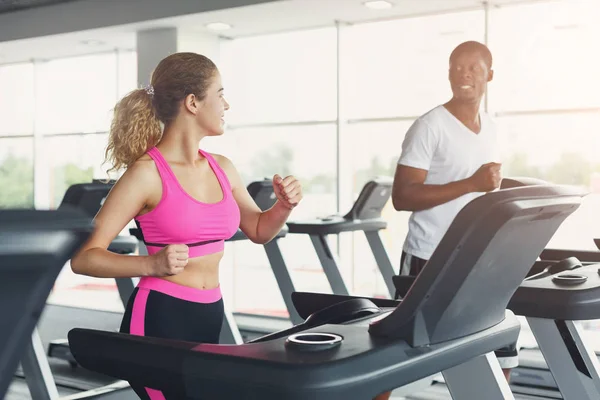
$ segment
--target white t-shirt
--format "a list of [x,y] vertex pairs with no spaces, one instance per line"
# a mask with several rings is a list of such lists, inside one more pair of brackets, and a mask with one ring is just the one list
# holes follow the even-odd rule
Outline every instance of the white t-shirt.
[[[496,129],[490,117],[486,113],[480,112],[481,131],[477,134],[468,128],[444,107],[440,105],[417,119],[409,129],[403,142],[399,164],[428,171],[425,184],[441,185],[470,177],[484,164],[491,162],[500,162],[497,156]],[[404,252],[426,260],[429,259],[457,214],[466,204],[484,193],[471,193],[427,210],[413,212],[409,219],[409,231],[404,244]]]

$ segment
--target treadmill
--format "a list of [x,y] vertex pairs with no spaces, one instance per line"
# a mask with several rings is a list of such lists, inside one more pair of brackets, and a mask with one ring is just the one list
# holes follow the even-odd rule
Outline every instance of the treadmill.
[[[106,181],[95,179],[90,183],[74,184],[69,187],[58,209],[78,209],[82,210],[89,216],[94,218],[99,211],[103,204],[105,199],[116,182],[115,180]],[[108,250],[120,254],[134,254],[138,247],[136,238],[130,235],[118,235],[109,245]],[[125,306],[133,290],[133,284],[131,279],[127,278],[115,279],[121,300],[124,306]]]
[[[56,399],[58,395],[56,384],[49,365],[47,357],[52,357],[67,360],[73,368],[77,364],[71,353],[66,339],[53,340],[49,344],[47,355],[45,354],[42,342],[37,329],[33,330],[31,337],[31,342],[21,360],[23,374],[33,400],[44,399]],[[91,183],[76,184],[69,187],[58,209],[62,211],[69,211],[81,213],[90,219],[95,217],[114,182],[106,183],[99,181]],[[126,381],[119,381],[111,384],[76,394],[80,398],[111,398],[115,396],[119,398],[132,398],[133,393]],[[137,247],[137,241],[132,236],[118,236],[109,246],[108,250],[121,254],[129,254],[134,253]],[[117,279],[117,286],[122,289],[124,279]]]
[[[600,298],[600,291],[596,291],[591,287],[587,272],[600,267],[600,252],[562,249],[545,249],[540,255],[540,260],[535,265],[549,266],[546,270],[531,274],[527,281],[540,279],[535,285],[543,285],[544,293],[554,293],[555,299],[550,304],[557,300],[562,301],[558,308],[547,312],[545,320],[535,317],[539,314],[531,311],[531,305],[523,305],[524,297],[515,298],[509,306],[519,315],[525,316],[537,343],[537,347],[520,349],[520,365],[513,370],[511,382],[515,390],[523,393],[542,392],[548,397],[562,396],[558,398],[587,398],[578,393],[565,396],[562,388],[573,388],[572,384],[563,384],[561,388],[556,381],[565,379],[575,371],[569,368],[579,369],[585,358],[592,358],[586,362],[591,364],[590,371],[584,372],[587,376],[594,377],[598,355],[591,344],[587,342],[578,321],[600,319],[600,313],[592,309],[583,313],[579,309],[585,305],[581,304],[583,290],[589,306],[596,305]],[[578,284],[576,278],[571,285],[561,284],[561,276],[571,274],[584,276],[578,279],[587,281],[586,285]],[[566,373],[561,369],[556,369],[556,360],[552,361],[558,351],[565,346],[569,349],[561,354],[560,365],[567,369]],[[540,296],[539,302],[546,302],[544,298]],[[556,341],[556,334],[560,335],[560,341]],[[600,392],[594,395],[600,399]],[[565,313],[570,316],[564,320]],[[565,307],[570,307],[565,312]],[[527,283],[528,287],[533,283]]]
[[[99,211],[110,191],[116,182],[113,180],[107,182],[100,180],[93,180],[92,183],[84,183],[71,185],[65,194],[61,203],[58,208],[60,210],[82,210],[89,218],[94,218]],[[62,359],[68,361],[74,368],[77,364],[70,351],[67,338],[50,341],[48,349],[48,357]],[[134,236],[128,235],[118,235],[109,245],[108,250],[120,254],[131,254],[135,253],[138,247],[138,241]],[[115,278],[117,287],[122,303],[125,307],[132,292],[134,287],[134,283],[132,278]]]
[[[296,291],[289,271],[286,265],[279,245],[278,240],[286,236],[289,229],[285,224],[281,231],[269,242],[263,245],[268,259],[290,318],[292,324],[297,324],[303,321],[297,312],[292,301],[292,293]],[[264,211],[270,209],[275,203],[277,199],[273,189],[272,181],[268,179],[258,181],[254,181],[248,185],[247,190],[260,209]],[[229,241],[247,240],[246,235],[239,229]]]
[[[3,321],[0,325],[0,398],[4,398],[19,362],[40,351],[37,343],[30,340],[36,336],[35,328],[55,281],[66,262],[87,239],[92,231],[91,219],[81,212],[62,210],[58,211],[0,210],[0,309]],[[45,393],[30,392],[33,399],[58,399],[57,387],[51,388]],[[22,364],[27,373],[34,373],[26,363]],[[50,374],[49,369],[38,371],[43,374]]]
[[[281,294],[293,324],[300,323],[302,320],[296,311],[291,300],[291,296],[295,289],[288,269],[283,258],[281,250],[279,246],[278,240],[286,236],[289,230],[285,225],[270,242],[263,245],[266,254],[275,277]],[[246,187],[249,193],[255,202],[262,211],[267,210],[273,206],[277,199],[273,189],[272,180],[264,179],[266,180],[252,182]],[[225,309],[223,324],[219,340],[220,344],[243,344],[243,340],[234,316],[229,310]],[[237,232],[230,238],[225,241],[232,242],[244,240],[248,240],[247,236],[238,228]]]
[[[581,314],[575,309],[569,309],[570,317],[565,322],[557,319],[560,315],[551,312],[547,313],[549,320],[544,321],[538,320],[527,306],[523,309],[523,298],[519,297],[510,303],[516,314],[525,316],[539,347],[535,349],[520,349],[519,366],[513,370],[511,381],[514,390],[523,393],[542,393],[545,397],[572,398],[573,394],[564,394],[557,384],[557,380],[566,380],[573,373],[572,364],[581,364],[584,358],[593,354],[593,364],[597,359],[597,355],[589,344],[582,337],[582,330],[574,320],[578,320]],[[544,248],[529,274],[528,281],[546,278],[535,283],[544,285],[545,293],[555,293],[563,302],[561,308],[579,300],[575,293],[583,288],[575,284],[571,287],[567,285],[555,284],[550,277],[555,276],[560,280],[561,273],[579,273],[581,267],[600,263],[600,251]],[[535,178],[521,177],[503,178],[502,188],[508,188],[532,185],[543,185],[548,183]],[[560,362],[567,370],[566,372],[548,365],[551,359],[555,357],[555,351],[559,351],[565,344],[570,350]],[[549,340],[548,335],[556,334],[557,330],[563,339],[562,342],[551,342],[554,350],[546,344],[539,343]],[[561,385],[570,392],[579,384]],[[575,398],[586,399],[585,395],[575,392]],[[596,247],[600,248],[600,240],[594,239]],[[600,312],[597,317],[584,319],[600,319]],[[570,288],[569,292],[563,293],[565,288]],[[596,299],[590,298],[587,300],[593,303]],[[594,365],[592,371],[589,375],[594,375]]]
[[[593,348],[586,339],[582,329],[575,321],[600,319],[600,263],[585,266],[579,265],[557,274],[541,273],[526,279],[515,294],[507,307],[517,314],[525,316],[556,385],[564,400],[585,400],[600,399],[600,363]],[[540,381],[527,382],[540,385]],[[521,376],[517,383],[525,379]]]
[[453,222],[423,271],[402,301],[323,294],[294,294],[294,303],[300,315],[307,318],[304,323],[239,346],[200,344],[86,329],[74,329],[68,334],[75,358],[84,367],[141,385],[163,391],[164,395],[188,399],[215,398],[229,400],[244,398],[327,399],[367,399],[442,371],[453,398],[462,400],[481,399],[481,393],[487,400],[514,399],[493,351],[517,340],[520,324],[512,312],[506,309],[509,300],[527,275],[529,268],[563,221],[578,208],[584,195],[578,188],[547,185],[517,188],[489,193],[467,204]]
[[327,241],[327,235],[334,234],[362,231],[366,237],[389,294],[393,298],[395,293],[395,289],[392,279],[394,275],[394,270],[379,234],[380,230],[387,228],[387,222],[381,218],[381,214],[391,195],[393,181],[389,179],[379,178],[366,183],[349,212],[345,215],[333,215],[312,220],[291,222],[287,223],[290,234],[307,234],[310,238],[332,290],[333,294],[348,295],[349,292],[344,282],[333,253]]
[[[585,285],[577,284],[577,281],[587,281],[587,276],[567,280],[563,276],[586,274],[589,269],[580,269],[588,265],[592,269],[600,267],[600,252],[577,250],[545,248],[528,273],[528,277],[510,302],[509,308],[518,315],[525,316],[539,347],[534,349],[520,349],[519,366],[513,369],[511,375],[511,387],[514,393],[537,398],[576,399],[600,398],[598,387],[597,355],[590,344],[585,341],[582,330],[575,321],[581,320],[600,319],[600,310],[594,310],[600,300],[600,291],[592,287],[593,283]],[[532,185],[543,185],[548,183],[534,178],[512,177],[503,179],[502,188],[511,188]],[[406,293],[415,277],[402,276],[394,279],[401,293]],[[443,398],[443,389],[438,389],[438,398]],[[419,396],[413,398],[423,400],[427,395]],[[583,371],[583,378],[578,377],[578,371]],[[596,247],[600,246],[600,240],[595,239]],[[551,293],[552,301],[545,298]],[[562,382],[560,389],[557,380]]]

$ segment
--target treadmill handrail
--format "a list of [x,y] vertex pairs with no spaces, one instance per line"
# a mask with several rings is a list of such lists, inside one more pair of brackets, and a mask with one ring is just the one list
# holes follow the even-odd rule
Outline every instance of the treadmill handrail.
[[548,248],[543,250],[539,256],[541,260],[555,261],[559,261],[564,259],[568,257],[577,257],[581,262],[590,263],[600,263],[600,251],[596,250],[580,250],[568,249],[552,248]]

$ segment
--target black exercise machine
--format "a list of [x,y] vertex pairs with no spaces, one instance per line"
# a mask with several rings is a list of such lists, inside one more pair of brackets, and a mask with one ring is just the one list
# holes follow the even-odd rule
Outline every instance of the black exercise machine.
[[[577,321],[600,319],[600,264],[583,266],[579,263],[570,263],[568,268],[561,272],[553,271],[543,271],[525,280],[510,301],[508,308],[518,315],[525,316],[542,354],[556,386],[565,400],[596,400],[600,398],[600,364],[592,346],[585,338],[582,328],[578,325]],[[530,364],[522,362],[515,374],[513,385],[545,387],[549,388],[555,385],[544,384],[544,374],[534,370]]]
[[[95,179],[90,183],[84,183],[71,185],[68,189],[58,209],[78,209],[82,210],[89,216],[94,218],[99,211],[115,182],[114,179],[108,182],[101,180]],[[109,245],[108,250],[118,254],[131,254],[135,253],[138,247],[137,239],[133,236],[129,235],[118,235]],[[123,306],[126,305],[133,289],[131,279],[115,279]]]
[[[38,356],[44,356],[40,342],[32,341],[32,337],[37,337],[36,326],[54,283],[64,265],[89,236],[92,230],[91,218],[80,212],[62,210],[58,211],[49,211],[1,210],[0,215],[0,305],[3,321],[0,325],[0,398],[4,398],[20,360],[27,378],[36,378],[43,382],[47,381],[42,375],[51,374],[48,367],[40,369],[26,360],[33,360]],[[55,399],[59,396],[56,387],[30,387],[31,397],[35,399]]]
[[[558,396],[565,399],[589,399],[600,398],[600,384],[598,359],[591,345],[585,341],[582,331],[575,321],[600,319],[600,283],[596,278],[598,274],[592,274],[590,280],[590,271],[597,271],[600,266],[600,252],[562,249],[545,248],[528,272],[527,277],[509,304],[509,309],[519,316],[525,316],[540,349],[525,349],[521,351],[519,365],[511,372],[511,385],[515,393],[548,397]],[[533,178],[512,177],[503,179],[501,188],[506,189],[536,185],[547,185],[547,182]],[[411,276],[398,276],[394,278],[400,298],[407,294],[415,279]]]
[[578,188],[550,186],[516,188],[490,193],[473,200],[459,213],[431,258],[427,268],[419,275],[403,301],[390,305],[390,300],[358,298],[333,295],[297,294],[294,300],[300,316],[310,315],[303,324],[248,344],[233,346],[198,344],[75,328],[68,334],[75,358],[83,367],[183,398],[191,399],[208,398],[230,399],[249,398],[322,399],[366,399],[442,371],[452,396],[463,400],[478,399],[501,400],[513,398],[493,351],[516,341],[520,324],[506,306],[539,254],[564,220],[578,208],[584,194]]
[[[100,209],[113,186],[115,181],[106,182],[101,180],[95,180],[91,183],[84,183],[71,185],[67,190],[61,203],[58,208],[60,210],[79,210],[84,212],[89,218],[94,218]],[[48,357],[60,359],[64,360],[70,363],[73,368],[77,365],[70,351],[67,339],[57,339],[49,342],[48,353]],[[138,242],[136,238],[130,235],[118,235],[109,245],[108,250],[120,254],[133,254],[137,250]],[[125,306],[133,290],[134,284],[132,279],[128,278],[119,278],[115,280],[122,304]]]
[[[34,400],[45,400],[56,399],[58,395],[55,381],[49,366],[47,357],[63,359],[73,366],[77,365],[71,353],[66,339],[53,340],[49,344],[47,356],[36,328],[31,336],[31,342],[23,356],[21,362],[23,373],[31,395]],[[58,209],[60,211],[81,213],[92,220],[100,208],[104,199],[108,194],[114,182],[106,183],[98,181],[91,183],[76,184],[69,187]],[[126,382],[121,381],[78,394],[76,398],[87,399],[108,399],[113,397],[126,398],[130,397],[134,394]],[[121,254],[130,254],[136,251],[137,245],[137,240],[130,236],[118,236],[109,246],[108,250]],[[117,279],[117,287],[122,291],[124,279]]]
[[344,232],[354,232],[363,231],[366,237],[384,281],[390,295],[394,296],[395,290],[392,279],[394,275],[394,270],[378,232],[387,227],[387,222],[381,218],[381,214],[391,195],[392,180],[382,178],[367,182],[349,212],[345,215],[334,215],[313,220],[288,222],[289,234],[307,234],[310,238],[334,294],[348,295],[349,292],[344,282],[333,253],[327,241],[327,236],[331,234],[338,234]]
[[[278,240],[286,236],[289,230],[286,224],[271,242],[264,244],[264,248],[284,302],[292,323],[295,324],[302,322],[302,318],[298,314],[293,305],[292,298],[292,293],[296,291],[289,271],[286,265],[279,245]],[[274,192],[271,180],[266,179],[261,181],[254,181],[248,185],[247,190],[260,209],[264,211],[272,207],[276,201],[276,196]],[[228,241],[247,240],[246,236],[239,228],[235,235]]]

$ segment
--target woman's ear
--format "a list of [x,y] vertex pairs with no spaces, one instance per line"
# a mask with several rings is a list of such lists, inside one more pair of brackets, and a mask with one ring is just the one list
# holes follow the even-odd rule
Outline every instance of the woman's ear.
[[200,103],[194,94],[189,94],[185,97],[184,101],[184,105],[187,110],[188,111],[193,114],[196,115],[200,107]]

